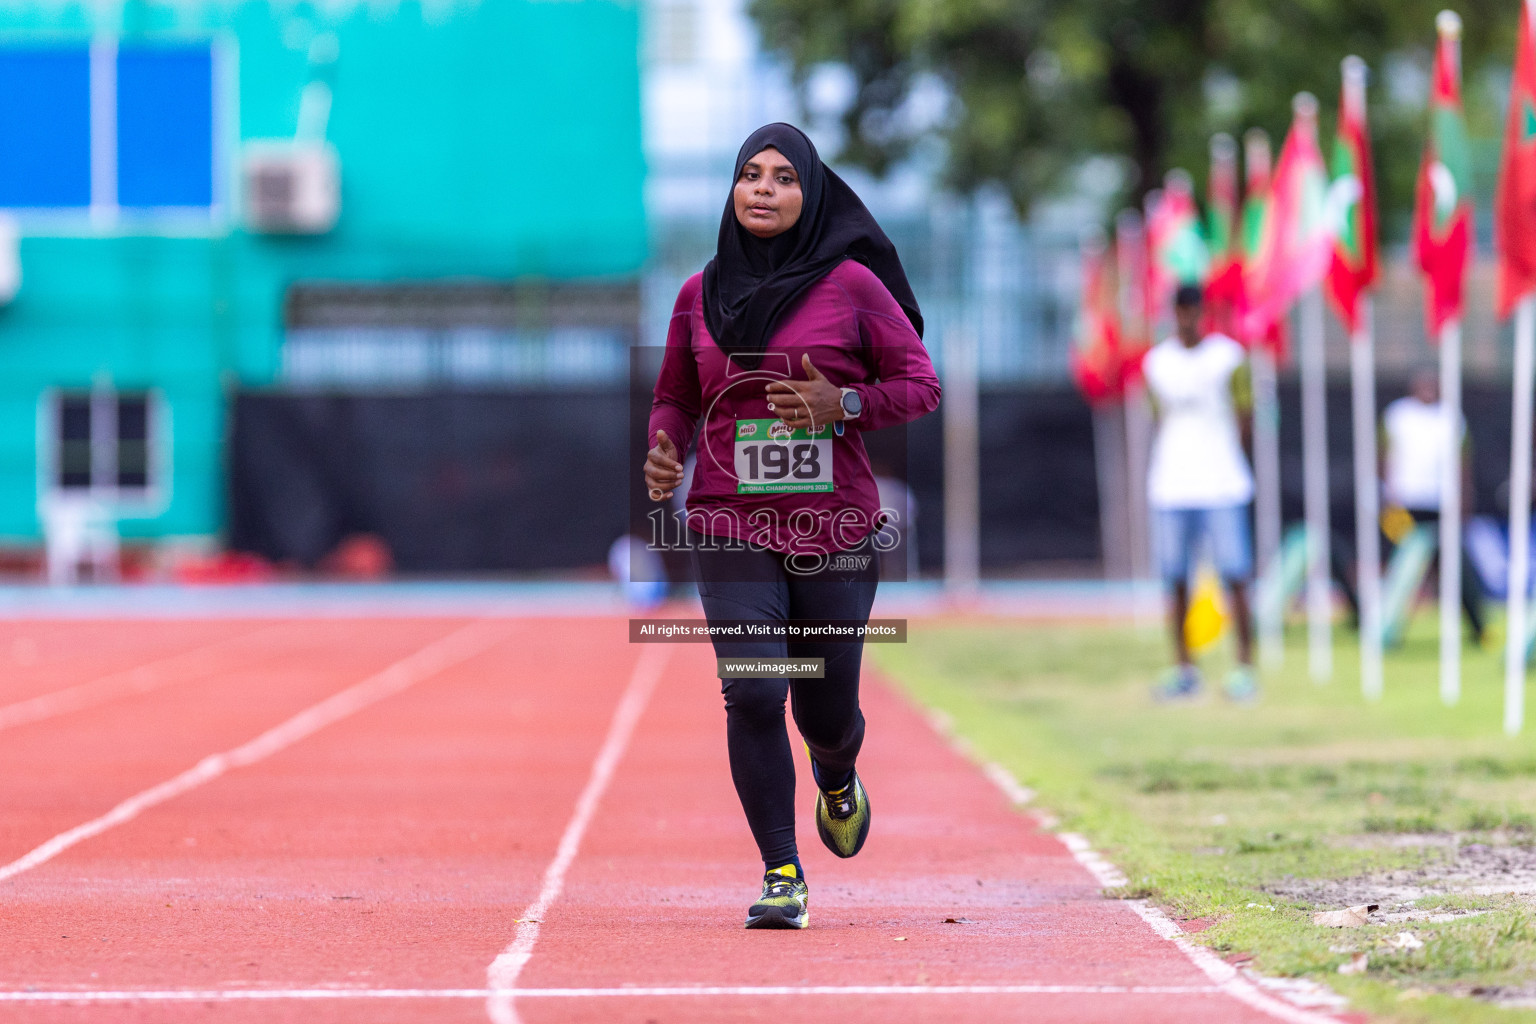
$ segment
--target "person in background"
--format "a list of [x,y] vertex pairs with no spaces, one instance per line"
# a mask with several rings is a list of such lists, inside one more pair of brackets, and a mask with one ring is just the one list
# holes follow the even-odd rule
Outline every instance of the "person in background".
[[1184,628],[1190,605],[1190,580],[1203,544],[1208,541],[1216,568],[1229,593],[1238,642],[1237,665],[1225,682],[1224,693],[1231,699],[1247,703],[1257,699],[1258,687],[1252,664],[1252,627],[1248,594],[1253,562],[1249,513],[1255,487],[1246,452],[1251,438],[1251,385],[1245,351],[1236,341],[1220,333],[1202,334],[1203,292],[1197,285],[1183,285],[1175,295],[1176,334],[1155,346],[1145,357],[1144,374],[1158,424],[1148,475],[1148,493],[1159,570],[1168,590],[1168,620],[1176,658],[1175,668],[1155,693],[1160,700],[1190,699],[1201,694],[1202,678],[1192,659]]
[[[1431,367],[1421,367],[1410,378],[1409,394],[1390,403],[1383,412],[1380,444],[1385,523],[1407,515],[1415,525],[1433,525],[1439,522],[1441,507],[1441,475],[1446,458],[1457,457],[1461,460],[1463,513],[1469,513],[1473,494],[1469,440],[1464,418],[1461,425],[1460,455],[1451,456],[1446,453],[1438,372]],[[1486,632],[1482,590],[1469,558],[1463,555],[1461,578],[1461,600],[1475,643],[1482,644]],[[1400,540],[1405,530],[1395,530],[1389,539]]]

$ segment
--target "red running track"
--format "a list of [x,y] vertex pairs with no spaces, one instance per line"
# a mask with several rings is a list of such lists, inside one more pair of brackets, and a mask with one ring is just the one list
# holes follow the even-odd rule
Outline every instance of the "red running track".
[[744,932],[740,922],[759,882],[756,856],[728,779],[718,685],[707,645],[630,646],[622,620],[388,620],[20,623],[0,625],[0,1020],[12,1021],[636,1021],[913,1021],[1318,1022],[1330,1019],[1271,999],[1207,955],[1203,968],[1123,901],[1111,901],[1056,837],[1039,829],[887,687],[867,685],[868,739],[861,765],[876,813],[871,840],[858,858],[842,862],[820,847],[807,814],[800,823],[813,923],[806,932]]

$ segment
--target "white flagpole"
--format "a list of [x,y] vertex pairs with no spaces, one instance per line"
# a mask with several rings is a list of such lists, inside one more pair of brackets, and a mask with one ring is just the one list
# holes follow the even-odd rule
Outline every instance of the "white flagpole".
[[[1374,360],[1374,307],[1369,294],[1357,297],[1357,323],[1350,340],[1355,503],[1361,690],[1365,700],[1378,701],[1383,693],[1383,652],[1378,470]],[[1348,56],[1341,62],[1343,104],[1361,123],[1365,124],[1367,67],[1359,56]],[[1361,238],[1362,245],[1374,246],[1374,238]],[[1371,197],[1361,196],[1362,203]]]
[[1536,303],[1536,297],[1528,295],[1517,305],[1515,325],[1514,379],[1510,489],[1507,641],[1506,645],[1504,731],[1511,736],[1519,735],[1523,727],[1527,637],[1527,591],[1529,583],[1533,379],[1536,375]]
[[[1508,617],[1506,642],[1504,731],[1513,737],[1523,729],[1527,646],[1528,648],[1527,593],[1529,585],[1533,380],[1536,376],[1536,297],[1528,293],[1516,306],[1509,523]],[[1536,0],[1525,0],[1524,25],[1536,25]],[[1525,46],[1529,40],[1521,39],[1518,45]]]
[[1130,540],[1132,573],[1137,584],[1155,577],[1151,546],[1151,512],[1147,494],[1151,449],[1151,441],[1154,425],[1150,401],[1144,384],[1139,383],[1127,390],[1124,401],[1127,462],[1130,493],[1128,502],[1131,518]]
[[1300,314],[1300,365],[1302,380],[1302,402],[1304,469],[1304,506],[1307,534],[1307,583],[1306,594],[1310,674],[1315,682],[1326,682],[1332,677],[1332,594],[1330,570],[1330,537],[1329,480],[1326,423],[1326,377],[1322,288],[1315,286],[1303,296]]
[[[1150,534],[1150,512],[1146,492],[1152,422],[1151,410],[1144,386],[1138,383],[1127,388],[1123,401],[1127,482],[1128,535],[1131,576],[1138,583],[1153,577]],[[1150,342],[1154,325],[1145,323],[1145,278],[1146,272],[1145,229],[1141,214],[1132,208],[1121,212],[1116,219],[1116,251],[1119,262],[1122,322],[1129,334],[1146,333]]]
[[944,477],[944,567],[946,595],[962,604],[974,601],[979,591],[979,460],[977,351],[973,335],[964,327],[952,327],[943,335],[944,381],[948,400],[943,425]]
[[1126,529],[1129,519],[1125,489],[1128,476],[1125,469],[1124,424],[1121,408],[1098,402],[1092,409],[1097,482],[1100,494],[1101,545],[1105,578],[1114,580],[1131,579],[1130,554]]
[[1462,429],[1461,396],[1461,324],[1459,318],[1452,318],[1440,331],[1440,373],[1443,459],[1442,466],[1439,535],[1440,576],[1439,581],[1440,619],[1440,695],[1446,706],[1454,705],[1459,701],[1461,639],[1460,626]]
[[[1461,689],[1460,670],[1461,641],[1460,622],[1462,463],[1461,361],[1462,327],[1459,310],[1457,316],[1446,321],[1440,332],[1440,375],[1443,459],[1441,470],[1439,541],[1440,575],[1440,696],[1447,706],[1458,703]],[[1452,11],[1442,10],[1436,18],[1437,34],[1455,48],[1456,74],[1460,75],[1459,39],[1462,26],[1460,18]]]
[[[1251,355],[1251,369],[1253,388],[1253,451],[1256,487],[1255,516],[1255,534],[1258,566],[1262,576],[1278,571],[1282,531],[1279,444],[1279,410],[1277,390],[1277,372],[1274,352],[1261,340],[1254,344]],[[1283,625],[1284,607],[1278,604],[1271,608],[1264,602],[1257,602],[1258,616],[1257,626],[1261,661],[1266,667],[1276,668],[1284,661]]]
[[[1103,401],[1091,403],[1096,476],[1099,492],[1101,552],[1105,578],[1120,579],[1128,577],[1127,529],[1129,521],[1125,503],[1124,437],[1123,420],[1118,409]],[[1080,251],[1085,279],[1091,267],[1097,267],[1101,276],[1107,269],[1107,261],[1113,258],[1101,229],[1094,227],[1084,232],[1080,240]],[[1085,280],[1081,318],[1086,325],[1090,314],[1088,306],[1103,296],[1088,296],[1089,281]]]
[[[1262,338],[1252,339],[1251,368],[1253,391],[1253,453],[1255,484],[1255,530],[1256,564],[1261,577],[1278,572],[1282,535],[1281,485],[1279,442],[1279,410],[1275,353]],[[1267,602],[1255,600],[1260,662],[1267,668],[1276,668],[1284,662],[1283,606],[1268,607]],[[1260,129],[1250,129],[1244,136],[1246,174],[1251,185],[1255,177],[1270,178],[1271,156],[1268,136]]]
[[1372,299],[1363,295],[1359,300],[1359,322],[1351,340],[1356,530],[1360,616],[1361,694],[1368,700],[1379,700],[1383,692],[1381,561],[1379,525],[1378,457],[1376,431],[1374,356],[1374,312]]

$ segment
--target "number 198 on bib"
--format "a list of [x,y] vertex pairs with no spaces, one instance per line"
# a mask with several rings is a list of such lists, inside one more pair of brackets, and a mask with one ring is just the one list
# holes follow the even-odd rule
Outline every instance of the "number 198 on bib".
[[738,481],[737,493],[829,492],[833,490],[833,442],[825,425],[814,430],[792,429],[779,420],[737,420],[734,448],[734,466]]

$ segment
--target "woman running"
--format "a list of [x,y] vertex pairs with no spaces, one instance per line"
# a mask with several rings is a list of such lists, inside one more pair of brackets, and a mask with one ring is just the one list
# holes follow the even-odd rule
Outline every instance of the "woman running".
[[[714,260],[684,284],[675,305],[653,404],[645,478],[652,500],[664,501],[682,481],[683,463],[698,430],[696,464],[687,502],[688,538],[704,611],[712,627],[737,623],[862,625],[867,623],[878,579],[878,529],[886,519],[859,432],[906,423],[936,408],[941,389],[921,339],[922,317],[894,247],[850,187],[822,163],[808,137],[782,122],[754,131],[737,154],[734,189],[725,205]],[[748,910],[746,928],[806,928],[808,890],[795,839],[795,768],[784,716],[785,697],[811,757],[818,836],[836,856],[851,857],[863,846],[870,823],[870,802],[854,766],[865,732],[858,697],[862,639],[790,639],[779,635],[715,634],[714,649],[721,659],[824,658],[823,678],[722,678],[731,774],[765,868],[761,896]]]

